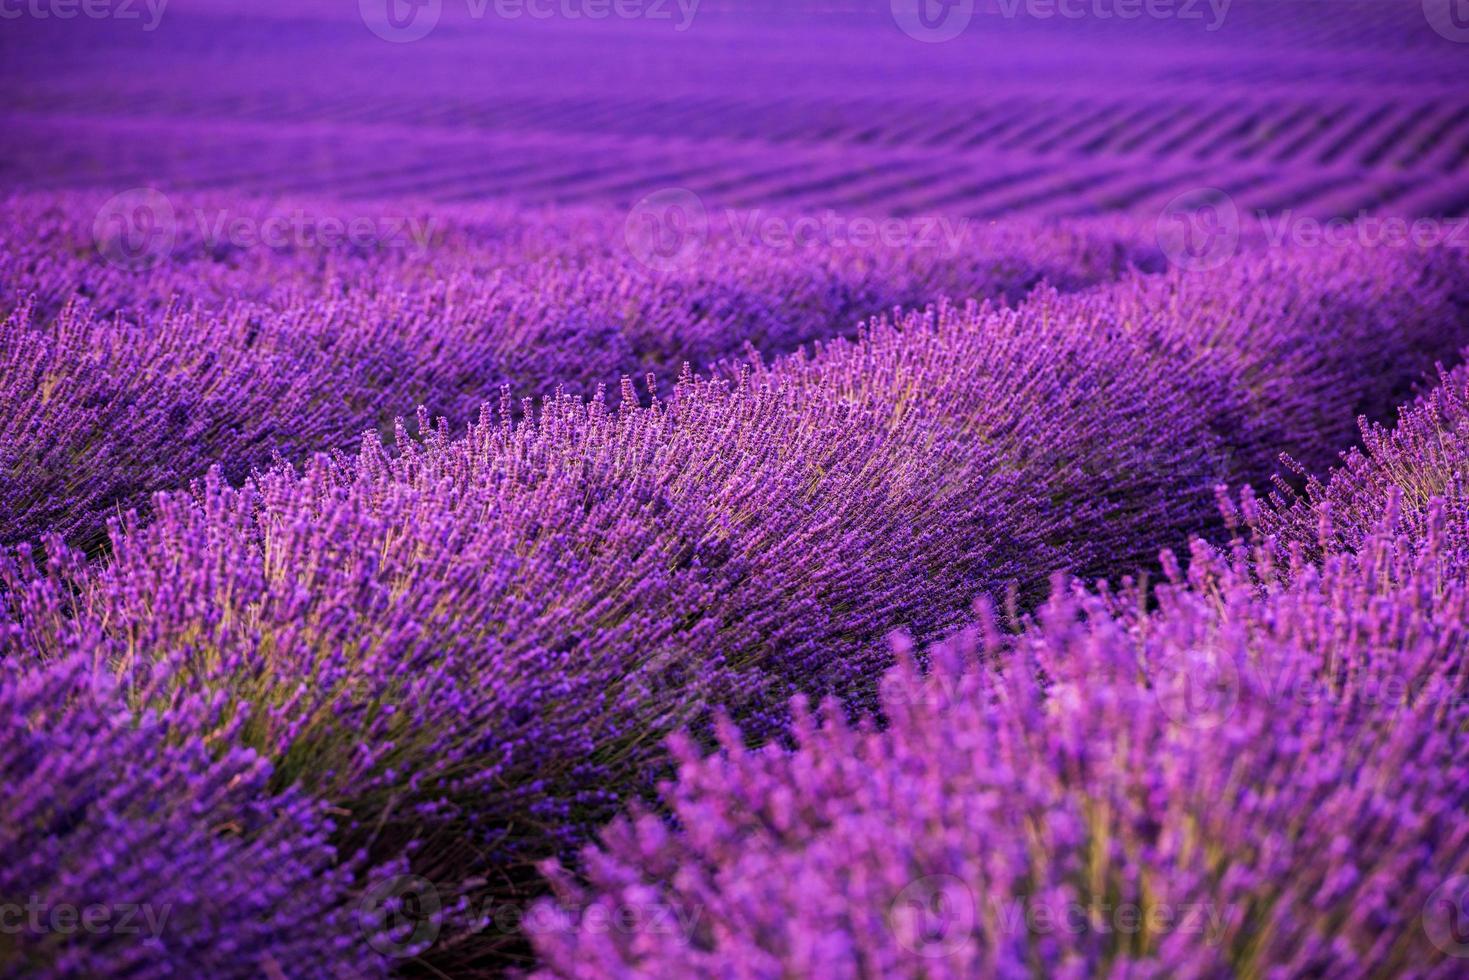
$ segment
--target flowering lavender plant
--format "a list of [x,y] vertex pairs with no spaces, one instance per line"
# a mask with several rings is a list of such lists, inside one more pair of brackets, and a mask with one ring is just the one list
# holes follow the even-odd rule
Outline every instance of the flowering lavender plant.
[[234,485],[279,456],[299,464],[315,452],[352,448],[364,429],[382,427],[420,405],[461,425],[508,384],[518,397],[551,393],[557,384],[582,396],[649,370],[671,380],[686,361],[701,369],[753,347],[770,355],[855,331],[864,317],[940,295],[1016,301],[1041,280],[1072,290],[1117,276],[1145,253],[1132,222],[1103,223],[1090,231],[1050,226],[985,231],[960,255],[932,255],[889,247],[859,252],[820,248],[796,256],[743,245],[719,228],[698,265],[666,273],[644,267],[619,245],[621,215],[598,211],[551,215],[505,207],[421,212],[413,220],[434,232],[421,253],[389,249],[243,249],[210,240],[209,215],[261,224],[299,212],[324,220],[341,208],[328,202],[179,201],[177,240],[164,263],[136,270],[111,266],[88,238],[97,201],[85,196],[19,195],[0,203],[0,403],[8,408],[0,435],[0,543],[16,543],[52,530],[92,551],[102,546],[106,516],[146,504],[148,493],[185,486],[217,463]]
[[[654,812],[615,822],[583,859],[583,878],[549,865],[559,896],[528,919],[546,975],[718,974],[733,962],[743,975],[1065,975],[1250,976],[1319,974],[1457,976],[1467,954],[1460,925],[1469,877],[1464,729],[1469,713],[1461,656],[1469,644],[1469,512],[1439,495],[1408,511],[1396,489],[1357,498],[1355,516],[1373,521],[1346,551],[1328,534],[1320,564],[1305,561],[1303,548],[1269,534],[1220,552],[1196,543],[1186,575],[1166,554],[1167,581],[1148,599],[1138,587],[1092,594],[1063,585],[1019,635],[1003,635],[983,607],[978,623],[915,660],[906,641],[881,693],[883,725],[850,725],[835,702],[815,716],[797,702],[797,750],[750,749],[731,723],[722,725],[719,751],[708,756],[686,738],[674,741],[680,777],[662,793],[672,824]],[[1463,444],[1443,439],[1423,458],[1410,448],[1451,432],[1445,389],[1408,415],[1396,446],[1371,462],[1413,486],[1464,466]],[[695,930],[609,929],[610,914],[627,907],[662,907]],[[1332,482],[1339,498],[1360,490],[1350,469]],[[1242,516],[1258,525],[1272,523],[1247,493]]]
[[[882,638],[896,628],[930,639],[961,625],[974,594],[1039,601],[1052,569],[1116,576],[1148,563],[1155,550],[1211,523],[1216,482],[1269,475],[1258,442],[1283,433],[1297,452],[1323,452],[1308,424],[1330,408],[1386,398],[1403,380],[1374,374],[1345,385],[1327,344],[1302,351],[1303,339],[1324,333],[1387,345],[1403,365],[1456,331],[1455,262],[1431,255],[1422,290],[1400,297],[1385,285],[1404,270],[1364,257],[1348,264],[1306,254],[1264,259],[1211,277],[1172,275],[1067,295],[1043,290],[1016,308],[945,306],[873,324],[859,339],[740,369],[734,381],[685,375],[667,396],[644,405],[627,382],[618,407],[561,393],[516,410],[508,394],[460,435],[421,412],[415,436],[400,425],[390,450],[371,434],[356,455],[317,455],[301,467],[279,464],[234,487],[217,472],[190,491],[157,494],[147,515],[113,519],[108,560],[90,565],[53,536],[44,570],[15,570],[5,588],[7,629],[17,657],[43,663],[81,654],[110,674],[159,677],[131,697],[132,711],[156,711],[192,697],[221,707],[199,737],[250,750],[271,763],[271,791],[301,790],[338,811],[333,845],[444,883],[455,902],[522,894],[537,859],[570,854],[625,802],[648,797],[667,762],[663,738],[685,727],[705,732],[714,707],[733,712],[754,741],[787,733],[789,695],[839,696],[853,714],[875,706],[876,681],[890,661]],[[448,930],[441,955],[474,963],[507,937]],[[1373,328],[1391,314],[1405,329],[1383,338]]]
[[[251,722],[246,708],[195,692],[157,700],[147,691],[129,691],[79,647],[72,655],[48,663],[0,662],[0,777],[7,789],[0,804],[0,918],[0,974],[78,977],[353,971],[358,975],[381,974],[387,965],[365,940],[352,911],[363,862],[334,848],[335,818],[330,808],[295,789],[273,789],[273,765],[239,737]],[[146,687],[168,684],[169,664],[155,664],[136,683]]]

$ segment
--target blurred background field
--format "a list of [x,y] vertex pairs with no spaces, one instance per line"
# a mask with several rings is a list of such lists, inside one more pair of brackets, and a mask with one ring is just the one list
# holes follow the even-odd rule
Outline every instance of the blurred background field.
[[373,0],[239,5],[203,0],[171,0],[154,22],[139,0],[139,20],[22,18],[0,23],[0,179],[16,187],[103,186],[317,195],[626,205],[663,186],[689,187],[711,207],[860,210],[880,214],[951,213],[986,219],[1021,213],[1071,217],[1118,210],[1154,214],[1179,193],[1207,185],[1228,192],[1241,207],[1327,216],[1371,209],[1409,216],[1459,214],[1469,205],[1462,178],[1469,156],[1469,49],[1435,33],[1418,3],[1237,0],[1221,7],[1175,5],[1197,18],[1102,19],[1112,0],[1087,0],[1081,19],[1032,17],[1026,6],[981,5],[953,40],[926,44],[902,32],[888,3],[698,3],[690,13],[669,2],[662,18],[586,20],[498,16],[493,2],[477,17],[468,0],[442,0],[432,31],[417,41],[391,44],[368,29]]

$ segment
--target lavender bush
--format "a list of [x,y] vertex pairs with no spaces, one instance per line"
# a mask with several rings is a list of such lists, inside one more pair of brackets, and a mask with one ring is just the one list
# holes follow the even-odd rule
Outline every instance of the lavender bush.
[[[708,756],[687,739],[674,742],[680,777],[662,793],[673,823],[651,813],[616,822],[585,857],[583,879],[550,865],[559,893],[527,919],[547,975],[587,977],[641,975],[737,975],[1090,976],[1460,975],[1467,950],[1458,929],[1469,871],[1463,731],[1469,706],[1461,659],[1469,639],[1469,511],[1440,495],[1406,509],[1401,488],[1357,498],[1355,516],[1373,521],[1345,552],[1329,534],[1320,565],[1303,560],[1303,548],[1272,535],[1219,552],[1197,542],[1187,574],[1167,558],[1168,581],[1149,598],[1136,586],[1094,594],[1062,587],[1018,636],[1001,634],[990,617],[928,652],[921,671],[905,642],[882,687],[883,728],[850,724],[834,701],[816,718],[797,702],[798,750],[747,749],[738,729],[723,725],[720,751]],[[1392,450],[1372,463],[1414,486],[1433,485],[1445,468],[1463,471],[1464,448],[1442,406],[1455,396],[1448,388],[1407,417]],[[657,920],[689,928],[650,928],[625,910],[661,910]],[[1258,525],[1272,523],[1246,493],[1243,516]],[[1333,482],[1342,497],[1360,491],[1350,470]],[[1412,449],[1444,436],[1425,456]]]
[[0,977],[314,977],[1453,977],[1469,975],[1469,776],[1463,656],[1469,645],[1469,220],[1469,116],[1461,3],[1242,1],[1119,5],[771,0],[506,4],[325,0],[0,0],[0,805]]
[[[508,395],[460,436],[421,413],[415,437],[400,426],[391,451],[370,436],[357,456],[317,456],[301,468],[279,465],[234,488],[216,474],[192,491],[157,495],[149,517],[114,520],[109,561],[90,566],[61,546],[43,574],[17,576],[5,591],[14,657],[49,662],[78,650],[118,674],[181,662],[133,706],[142,712],[191,696],[217,703],[229,741],[272,761],[271,791],[300,789],[340,810],[335,846],[383,862],[404,858],[461,904],[522,894],[533,861],[570,852],[626,801],[649,794],[666,761],[663,737],[727,706],[757,739],[785,732],[788,695],[839,695],[854,712],[871,705],[891,629],[933,638],[960,624],[974,594],[1039,599],[1052,568],[1120,575],[1212,519],[1214,483],[1243,475],[1261,479],[1260,432],[1289,432],[1315,453],[1305,431],[1319,393],[1337,407],[1383,397],[1406,379],[1366,375],[1348,387],[1329,356],[1286,356],[1315,334],[1383,344],[1404,364],[1457,331],[1456,262],[1430,256],[1422,287],[1408,297],[1384,286],[1405,270],[1366,257],[1354,262],[1309,254],[1260,260],[1213,277],[1176,275],[1066,296],[1045,290],[1015,309],[939,307],[794,359],[746,367],[735,382],[685,376],[668,396],[644,406],[626,383],[619,408],[562,394],[516,412]],[[449,929],[435,952],[441,965],[477,963],[507,941],[505,935]],[[1384,338],[1371,329],[1388,316],[1405,328]],[[1301,371],[1291,399],[1256,394],[1290,389],[1290,371]]]
[[855,330],[865,316],[942,295],[1016,301],[1041,280],[1071,290],[1114,277],[1147,255],[1130,223],[1079,231],[1060,226],[976,230],[959,253],[883,248],[781,251],[743,243],[719,225],[697,264],[663,273],[640,265],[622,242],[621,215],[598,210],[553,216],[503,207],[455,212],[403,209],[426,239],[337,248],[240,248],[212,240],[218,220],[245,220],[252,229],[299,212],[322,222],[342,209],[331,204],[180,200],[177,240],[157,264],[134,270],[110,265],[90,238],[96,199],[26,195],[6,200],[0,217],[1,401],[9,410],[0,439],[0,543],[16,543],[52,530],[95,551],[107,514],[145,505],[148,493],[185,486],[217,462],[235,485],[278,455],[299,463],[314,452],[350,448],[364,429],[384,426],[420,405],[461,425],[508,383],[517,396],[550,393],[555,384],[585,396],[626,374],[674,377],[685,361],[700,369],[752,347],[771,355]]
[[1309,474],[1303,490],[1274,496],[1273,506],[1263,510],[1257,520],[1260,530],[1307,547],[1324,547],[1333,550],[1359,550],[1368,538],[1389,499],[1398,500],[1404,523],[1423,536],[1433,501],[1440,501],[1450,512],[1461,513],[1465,509],[1469,431],[1469,372],[1462,368],[1444,374],[1439,385],[1416,403],[1404,406],[1393,429],[1361,419],[1361,446],[1344,455],[1343,465],[1326,481]]
[[[336,850],[333,810],[293,789],[273,790],[272,764],[238,739],[250,722],[248,710],[194,690],[158,699],[154,690],[128,691],[78,643],[73,654],[43,664],[6,659],[0,666],[0,777],[6,788],[0,807],[0,910],[6,927],[0,942],[0,975],[86,977],[310,972],[319,975],[380,975],[388,964],[373,952],[353,914],[362,862]],[[140,684],[172,688],[168,674],[177,664],[152,664]]]

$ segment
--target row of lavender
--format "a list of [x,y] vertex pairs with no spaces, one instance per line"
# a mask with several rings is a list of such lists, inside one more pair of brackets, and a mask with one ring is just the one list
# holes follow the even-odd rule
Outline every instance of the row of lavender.
[[[1018,215],[1158,214],[1173,198],[1201,187],[1222,188],[1244,209],[1324,217],[1388,211],[1405,218],[1464,213],[1469,127],[1461,45],[1445,39],[1432,25],[1456,35],[1449,0],[1320,4],[1245,0],[1169,3],[1134,17],[1116,15],[1099,0],[1061,13],[1028,3],[945,5],[932,20],[963,28],[953,42],[925,44],[897,28],[891,0],[777,5],[668,3],[660,17],[590,21],[563,17],[495,16],[495,5],[417,4],[432,33],[415,43],[386,44],[368,6],[330,0],[286,13],[171,0],[155,32],[18,16],[10,22],[0,76],[11,96],[0,110],[0,156],[13,183],[25,186],[163,184],[268,194],[421,195],[448,203],[492,199],[623,206],[671,184],[689,188],[714,205],[873,214],[939,212],[1008,219]],[[413,80],[387,90],[383,78]]]
[[553,382],[584,396],[628,373],[675,377],[684,361],[701,371],[752,346],[769,355],[854,330],[863,317],[945,296],[1015,302],[1042,280],[1067,291],[1113,279],[1135,265],[1156,266],[1159,256],[1123,221],[1081,229],[1047,226],[965,229],[962,243],[918,249],[874,242],[866,247],[770,247],[717,220],[689,264],[673,265],[627,244],[622,216],[593,211],[549,216],[490,206],[453,213],[296,202],[140,199],[153,223],[130,220],[120,241],[99,198],[37,195],[11,198],[0,209],[0,403],[7,408],[0,435],[0,545],[55,531],[90,548],[98,544],[106,514],[144,505],[148,493],[185,486],[217,461],[234,484],[278,455],[295,462],[314,452],[351,448],[365,429],[385,426],[418,406],[461,423],[508,385],[516,397],[548,393]]
[[[1063,586],[1018,636],[1000,633],[986,609],[976,625],[929,651],[921,671],[907,647],[882,686],[885,729],[847,723],[838,704],[797,712],[798,751],[748,750],[733,727],[722,728],[722,750],[706,757],[688,741],[678,742],[679,778],[662,792],[675,824],[650,814],[614,824],[585,858],[588,885],[551,866],[561,898],[529,918],[548,976],[706,975],[775,976],[1462,976],[1469,949],[1462,923],[1469,897],[1469,745],[1469,674],[1469,372],[1459,371],[1402,419],[1396,434],[1375,428],[1344,470],[1292,502],[1263,509],[1246,493],[1241,514],[1255,536],[1218,551],[1196,541],[1186,575],[1170,560],[1151,615],[1142,589],[1094,592]],[[629,910],[659,910],[660,928],[619,928]]]
[[[730,709],[755,739],[788,731],[787,697],[839,695],[854,714],[872,706],[892,629],[932,639],[959,625],[975,595],[1038,600],[1054,568],[1090,575],[1124,573],[1213,521],[1215,483],[1263,481],[1282,448],[1314,468],[1347,442],[1355,414],[1383,414],[1434,361],[1463,344],[1464,266],[1454,253],[1334,251],[1258,255],[1210,275],[1134,277],[1082,294],[1044,290],[1015,308],[947,306],[902,318],[720,382],[685,376],[668,397],[642,404],[628,385],[619,408],[562,394],[519,410],[507,399],[460,435],[422,415],[416,439],[400,428],[392,452],[370,437],[359,453],[273,467],[235,488],[216,475],[195,490],[156,496],[149,518],[113,521],[109,560],[91,565],[53,535],[38,569],[23,548],[2,567],[7,722],[19,733],[4,766],[18,810],[5,821],[6,891],[47,896],[144,894],[174,910],[168,937],[146,945],[109,936],[90,945],[24,938],[4,949],[15,963],[88,971],[173,966],[216,971],[289,963],[292,971],[383,966],[351,912],[372,882],[406,869],[438,883],[450,911],[524,897],[537,859],[570,853],[625,803],[648,795],[668,764],[665,737],[687,727],[707,735],[711,707]],[[441,968],[464,968],[501,955],[512,938],[455,915],[426,955]],[[357,383],[349,372],[314,374],[315,361],[271,358],[272,369],[314,389]],[[26,405],[69,394],[88,367],[51,361],[78,381],[36,373]],[[59,752],[75,778],[46,788]],[[229,875],[178,874],[228,861]],[[77,469],[60,486],[85,489],[87,470]],[[1363,360],[1393,368],[1364,374]]]

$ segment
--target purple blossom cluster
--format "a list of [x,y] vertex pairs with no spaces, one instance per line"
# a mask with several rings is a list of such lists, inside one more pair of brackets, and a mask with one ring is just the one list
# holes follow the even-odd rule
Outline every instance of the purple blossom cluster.
[[[251,777],[229,782],[241,841],[294,841],[291,860],[272,858],[271,914],[300,915],[328,937],[353,918],[361,867],[406,868],[437,885],[445,906],[432,962],[449,971],[482,967],[519,940],[457,913],[535,892],[538,861],[570,857],[625,805],[652,798],[670,763],[666,737],[685,730],[711,740],[716,709],[736,717],[750,740],[791,737],[790,697],[837,698],[852,715],[895,708],[878,690],[894,629],[928,642],[963,626],[976,595],[1032,609],[1058,568],[1088,577],[1130,574],[1200,529],[1220,528],[1214,486],[1266,482],[1278,451],[1320,461],[1349,441],[1338,419],[1384,414],[1434,362],[1463,344],[1464,261],[1450,252],[1320,254],[1307,251],[1253,256],[1209,274],[1139,275],[1069,293],[1043,287],[1018,304],[951,303],[873,320],[860,333],[781,358],[726,359],[709,378],[686,370],[670,390],[623,380],[618,404],[564,390],[517,404],[510,385],[461,432],[425,407],[386,444],[371,431],[356,453],[324,452],[345,434],[330,418],[370,418],[402,397],[386,345],[395,339],[386,285],[351,317],[308,306],[202,308],[100,320],[73,304],[48,318],[33,304],[11,319],[25,416],[7,436],[7,499],[49,506],[54,488],[106,504],[185,477],[225,444],[252,446],[279,425],[298,453],[246,476],[223,469],[109,519],[106,558],[92,562],[53,525],[38,569],[21,552],[0,583],[0,631],[18,677],[76,662],[122,686],[127,718],[163,719],[158,750],[125,749],[136,770],[119,795],[182,763],[252,762]],[[182,413],[183,436],[158,432],[154,408],[139,408],[136,443],[112,412],[162,385],[205,406]],[[395,348],[427,378],[468,356],[444,318],[413,328],[443,338],[433,357],[417,341]],[[94,488],[98,457],[139,473],[128,490]],[[77,833],[103,832],[116,806],[72,813]],[[258,967],[280,959],[260,938],[243,955]],[[1243,595],[1238,561],[1210,573]],[[168,896],[173,881],[138,876],[138,890]],[[88,509],[16,510],[8,523]],[[1354,372],[1348,350],[1392,369]],[[59,460],[38,487],[31,459]],[[260,428],[237,434],[221,420],[251,420]],[[796,736],[814,737],[798,710]]]
[[[1162,584],[1090,591],[1066,582],[1017,632],[1002,631],[984,603],[976,623],[918,656],[906,639],[881,687],[881,720],[852,724],[835,700],[815,713],[796,701],[795,750],[750,747],[731,721],[720,722],[718,752],[677,738],[678,778],[661,791],[667,815],[645,811],[613,823],[574,873],[549,865],[558,896],[528,919],[546,976],[634,976],[1461,976],[1468,951],[1462,924],[1469,897],[1468,755],[1462,736],[1469,712],[1462,658],[1469,645],[1469,515],[1461,491],[1469,460],[1464,408],[1469,376],[1461,371],[1403,418],[1395,435],[1372,431],[1367,452],[1301,498],[1262,508],[1250,492],[1223,507],[1232,525],[1254,529],[1220,551],[1196,540],[1186,572],[1166,553]],[[663,909],[693,929],[614,929],[612,912],[630,907]],[[1314,553],[1290,534],[1310,512],[1320,529]]]
[[0,978],[656,977],[1469,977],[1469,749],[1469,106],[1461,0],[1236,0],[1046,3],[324,0],[0,0],[0,875]]
[[[1338,551],[1359,551],[1375,529],[1379,514],[1394,500],[1402,521],[1420,537],[1424,536],[1433,505],[1439,502],[1452,513],[1463,513],[1469,506],[1469,471],[1464,463],[1469,454],[1469,385],[1463,368],[1444,374],[1440,384],[1418,400],[1403,407],[1394,428],[1361,418],[1361,445],[1343,454],[1341,467],[1325,482],[1298,463],[1292,467],[1305,478],[1301,492],[1280,494],[1255,522],[1262,531],[1311,549]],[[1465,546],[1461,539],[1452,546],[1461,549]]]
[[[381,973],[386,964],[363,939],[348,902],[365,871],[362,860],[337,851],[332,809],[294,788],[276,789],[272,763],[240,737],[250,724],[249,710],[199,689],[185,690],[168,677],[179,663],[153,663],[143,676],[118,679],[73,643],[74,653],[39,663],[7,657],[0,665],[0,849],[0,975],[78,977],[232,975],[244,963],[279,975],[286,969],[320,975],[349,969],[362,976]],[[22,569],[8,565],[3,576],[11,587]],[[158,697],[154,687],[173,687],[175,695]]]
[[591,210],[555,216],[490,206],[458,212],[390,210],[429,234],[422,253],[387,246],[248,248],[213,239],[216,224],[238,220],[258,228],[274,217],[318,224],[341,213],[341,205],[180,199],[169,251],[141,269],[112,264],[91,236],[99,201],[91,196],[30,194],[8,198],[0,207],[0,399],[7,411],[0,435],[0,543],[11,544],[53,531],[91,551],[100,546],[107,514],[145,506],[148,493],[185,486],[216,463],[235,485],[277,457],[299,463],[315,452],[351,448],[365,429],[384,427],[419,405],[460,425],[509,384],[516,397],[549,394],[555,385],[585,396],[627,374],[674,377],[685,362],[701,370],[753,348],[772,355],[855,331],[864,317],[938,296],[1016,301],[1041,281],[1069,291],[1113,278],[1135,265],[1157,262],[1132,223],[977,229],[961,253],[935,254],[901,248],[770,250],[740,242],[731,229],[716,224],[700,260],[689,268],[661,271],[639,265],[623,241],[622,216]]

